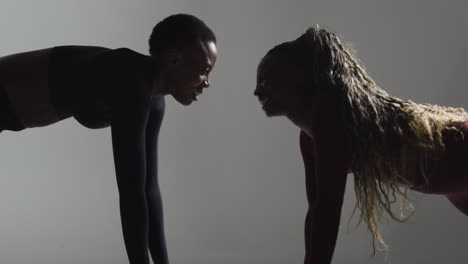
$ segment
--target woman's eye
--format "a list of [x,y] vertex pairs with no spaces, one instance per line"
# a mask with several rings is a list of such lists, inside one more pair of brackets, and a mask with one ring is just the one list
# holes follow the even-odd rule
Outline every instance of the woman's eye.
[[209,69],[204,69],[200,74],[200,75],[205,76],[209,74]]

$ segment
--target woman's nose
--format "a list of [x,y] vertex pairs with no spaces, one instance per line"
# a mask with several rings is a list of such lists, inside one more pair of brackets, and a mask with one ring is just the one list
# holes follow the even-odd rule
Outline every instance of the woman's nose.
[[255,90],[254,91],[254,96],[259,96],[260,94],[260,89],[261,91],[260,87],[262,86],[258,85],[257,85]]
[[203,88],[208,88],[210,86],[210,82],[209,82],[208,78],[205,78],[202,83]]
[[256,89],[254,91],[254,96],[260,96],[262,91],[263,91],[263,87],[264,88],[266,83],[265,82],[264,80],[256,84]]

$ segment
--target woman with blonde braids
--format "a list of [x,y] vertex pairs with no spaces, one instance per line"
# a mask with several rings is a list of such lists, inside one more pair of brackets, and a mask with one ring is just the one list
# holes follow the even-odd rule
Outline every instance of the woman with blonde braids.
[[309,29],[296,40],[280,44],[269,51],[259,64],[257,74],[257,87],[254,94],[258,97],[267,116],[285,116],[300,128],[300,147],[305,166],[307,196],[309,205],[305,223],[305,263],[330,263],[335,246],[338,231],[347,175],[353,173],[358,207],[361,213],[360,219],[366,222],[375,240],[386,250],[386,245],[378,232],[377,223],[384,212],[399,222],[407,219],[392,211],[392,205],[400,198],[406,202],[406,191],[410,189],[425,193],[445,195],[459,210],[468,216],[468,177],[465,173],[468,161],[468,115],[463,109],[416,103],[391,96],[377,85],[364,70],[350,48],[334,34],[316,27]]

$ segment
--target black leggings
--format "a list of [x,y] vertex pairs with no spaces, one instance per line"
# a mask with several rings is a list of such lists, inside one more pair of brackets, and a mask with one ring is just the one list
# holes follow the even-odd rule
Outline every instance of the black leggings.
[[8,130],[17,131],[24,129],[22,125],[18,120],[13,110],[12,109],[10,102],[7,95],[2,83],[0,83],[0,132],[4,130]]

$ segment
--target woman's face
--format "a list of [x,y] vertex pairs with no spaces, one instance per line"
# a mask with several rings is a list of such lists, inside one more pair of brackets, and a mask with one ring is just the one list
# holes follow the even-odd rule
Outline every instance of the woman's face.
[[209,86],[209,74],[215,65],[217,57],[217,51],[215,43],[211,41],[199,43],[201,44],[194,47],[187,47],[180,51],[171,53],[167,72],[165,77],[165,84],[167,92],[173,96],[178,102],[184,105],[190,105],[192,102],[197,101],[203,90]]
[[304,77],[304,70],[300,67],[291,63],[286,62],[285,59],[280,60],[273,55],[266,55],[261,61],[257,69],[257,83],[254,95],[258,97],[263,109],[267,116],[271,117],[273,116],[294,115],[295,111],[303,107],[305,82]]

